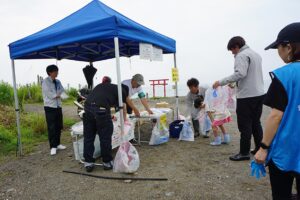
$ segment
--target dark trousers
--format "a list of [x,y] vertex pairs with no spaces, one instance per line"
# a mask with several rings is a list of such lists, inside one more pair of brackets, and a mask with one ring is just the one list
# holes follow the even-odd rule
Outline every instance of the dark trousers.
[[258,149],[261,141],[262,140],[263,132],[260,120],[262,112],[263,106],[264,94],[263,96],[247,98],[239,99],[237,99],[237,110],[236,108],[237,118],[238,128],[241,134],[240,143],[240,154],[245,155],[249,154],[251,145],[251,135],[253,135],[255,144],[255,149]]
[[63,120],[62,109],[60,108],[58,108],[44,107],[47,125],[48,133],[48,139],[50,144],[50,148],[56,148],[60,143],[61,131],[63,127]]
[[83,117],[84,133],[84,157],[86,162],[95,162],[95,159],[93,158],[94,150],[94,141],[97,133],[99,135],[101,152],[102,161],[104,162],[108,162],[112,160],[112,144],[113,124],[110,113],[107,111],[102,111],[98,108],[90,106],[91,107],[87,106],[85,108],[85,113]]
[[296,179],[297,192],[298,198],[296,199],[300,199],[299,192],[300,194],[300,177],[299,175],[296,177],[292,174],[288,172],[284,172],[277,168],[277,166],[272,162],[274,161],[270,161],[268,165],[269,167],[270,180],[271,184],[273,200],[288,200],[292,199],[291,194],[292,196],[292,188],[294,179]]
[[196,133],[200,133],[200,129],[199,131],[200,127],[199,120],[196,120],[192,119],[192,122],[195,134]]

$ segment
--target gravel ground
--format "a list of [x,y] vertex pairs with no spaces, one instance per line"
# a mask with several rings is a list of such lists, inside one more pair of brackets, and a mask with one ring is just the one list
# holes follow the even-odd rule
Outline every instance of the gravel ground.
[[[239,150],[239,135],[236,124],[236,117],[233,113],[234,121],[226,126],[232,137],[232,142],[228,145],[213,147],[208,144],[213,139],[196,138],[195,142],[182,142],[172,139],[166,144],[158,146],[150,146],[146,144],[137,147],[141,162],[138,172],[133,175],[117,174],[110,171],[105,171],[98,166],[91,174],[103,176],[110,176],[132,177],[167,178],[169,181],[126,181],[101,179],[79,175],[63,173],[62,170],[70,170],[78,172],[85,172],[83,166],[74,160],[71,136],[67,131],[62,136],[62,141],[68,148],[63,151],[59,151],[57,155],[52,157],[49,154],[48,142],[38,146],[32,154],[0,164],[0,199],[68,199],[140,199],[209,199],[252,200],[271,199],[271,192],[268,177],[258,180],[250,176],[249,161],[235,162],[230,161],[228,157]],[[64,106],[64,115],[76,118],[76,110],[74,106]],[[142,127],[142,134],[145,138],[151,134],[151,123],[144,123]],[[35,112],[43,112],[42,106],[27,105],[24,110]],[[184,101],[180,98],[180,110],[184,112]],[[167,101],[174,107],[175,99],[162,100]],[[263,122],[269,110],[265,110],[262,118]],[[154,105],[158,100],[152,100],[150,104]]]

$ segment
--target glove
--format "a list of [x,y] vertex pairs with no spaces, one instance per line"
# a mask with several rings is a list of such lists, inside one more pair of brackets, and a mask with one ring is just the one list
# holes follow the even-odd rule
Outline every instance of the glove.
[[265,167],[263,164],[260,164],[256,163],[253,159],[251,162],[251,176],[254,176],[255,175],[257,179],[260,179],[261,176],[265,177],[266,176],[266,172]]

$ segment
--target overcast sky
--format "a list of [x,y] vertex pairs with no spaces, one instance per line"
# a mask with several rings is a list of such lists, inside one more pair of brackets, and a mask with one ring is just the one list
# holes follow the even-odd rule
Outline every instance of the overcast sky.
[[[268,80],[268,72],[283,64],[275,50],[263,51],[264,47],[275,40],[279,31],[286,25],[300,20],[299,8],[300,0],[166,0],[103,0],[104,3],[128,17],[158,32],[175,39],[177,43],[177,57],[180,80],[179,84],[184,85],[189,77],[197,77],[202,84],[210,84],[232,73],[234,59],[231,53],[226,48],[229,39],[233,36],[239,35],[245,38],[248,45],[262,56],[263,64],[264,78]],[[0,11],[0,23],[1,27],[0,44],[0,80],[12,83],[11,64],[9,55],[8,44],[27,36],[47,27],[81,8],[90,2],[90,0],[0,0],[1,4]],[[171,69],[173,65],[173,56],[165,54],[163,62],[153,62],[142,60],[137,56],[128,59],[124,57],[121,61],[121,67],[122,79],[130,78],[134,73],[142,73],[146,80],[146,84],[149,85],[148,79],[171,78]],[[16,60],[16,75],[18,84],[30,83],[36,80],[36,75],[46,76],[45,70],[46,66],[57,62],[54,60]],[[72,61],[58,61],[59,71],[59,78],[65,86],[68,82],[72,86],[76,87],[80,84],[85,84],[85,80],[81,70],[87,63]],[[93,65],[98,69],[95,81],[99,81],[105,75],[111,76],[114,82],[116,78],[115,59],[97,62]]]

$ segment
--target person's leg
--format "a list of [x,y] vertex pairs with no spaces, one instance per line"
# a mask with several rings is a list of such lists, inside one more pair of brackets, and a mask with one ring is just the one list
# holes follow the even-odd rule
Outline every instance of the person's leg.
[[226,134],[226,130],[224,126],[225,125],[221,125],[219,126],[222,132],[224,139],[222,143],[222,144],[226,144],[230,143],[230,136],[227,132]]
[[94,163],[95,161],[94,157],[93,159],[94,149],[94,142],[96,134],[97,129],[96,128],[96,122],[94,117],[92,113],[85,111],[84,116],[83,114],[83,119],[84,137],[84,154],[85,162],[90,163]]
[[50,146],[50,148],[55,148],[57,147],[56,134],[56,114],[55,109],[47,107],[45,107],[44,110],[45,110],[46,122],[47,122],[48,138]]
[[111,119],[110,115],[105,115],[103,116],[97,116],[96,120],[98,133],[99,135],[100,142],[101,152],[102,161],[105,163],[109,162],[113,160],[112,155],[112,144],[111,146],[112,141],[113,127],[113,123]]
[[252,133],[253,135],[255,146],[253,153],[254,153],[259,149],[261,140],[262,140],[263,135],[263,131],[260,119],[262,114],[263,106],[263,104],[264,96],[262,96],[255,99],[254,98],[253,107],[254,105],[253,109],[252,126],[253,133]]
[[249,155],[251,143],[252,127],[252,121],[251,114],[253,111],[251,110],[251,106],[249,106],[249,99],[238,99],[237,102],[237,118],[238,128],[241,134],[240,143],[240,154],[243,155]]
[[218,127],[217,126],[213,126],[212,129],[213,129],[214,141],[210,143],[210,145],[215,146],[221,145],[222,139],[221,141],[221,136],[219,136],[218,131]]
[[200,124],[198,119],[192,119],[192,121],[194,132],[194,137],[198,137],[200,134],[199,130],[200,128]]
[[286,200],[291,199],[292,192],[292,188],[294,177],[293,177],[289,174],[284,172],[277,168],[273,161],[270,161],[269,166],[270,181],[271,185],[273,200]]
[[63,127],[63,120],[62,109],[60,108],[59,107],[56,111],[57,118],[56,121],[56,128],[55,126],[56,132],[55,139],[57,146],[60,145],[61,131]]

